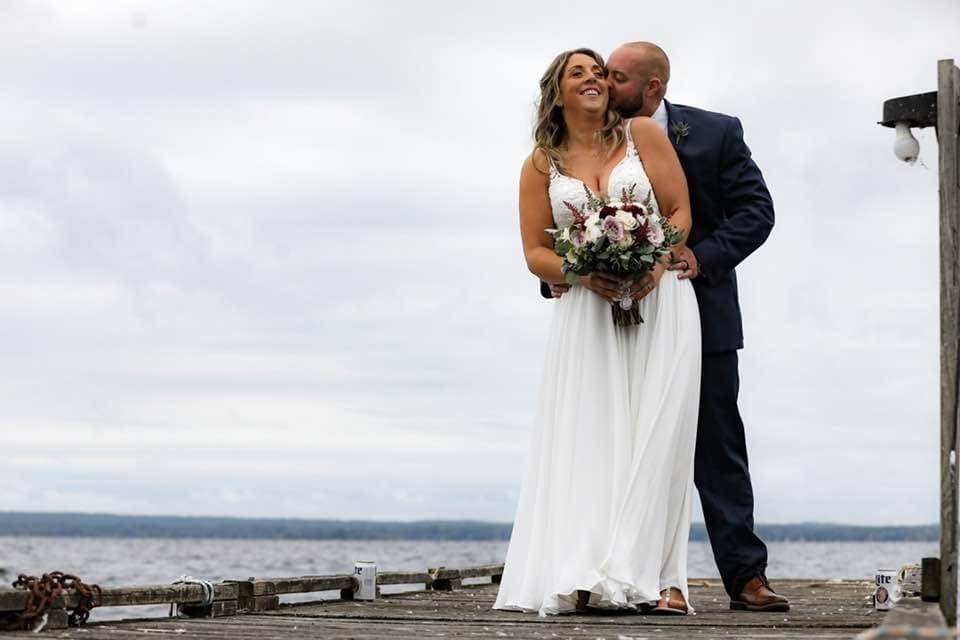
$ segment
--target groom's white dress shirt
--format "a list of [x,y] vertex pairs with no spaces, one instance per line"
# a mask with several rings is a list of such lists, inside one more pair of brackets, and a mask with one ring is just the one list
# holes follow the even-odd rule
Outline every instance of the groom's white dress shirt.
[[662,99],[652,116],[653,120],[657,122],[665,132],[667,132],[668,126],[668,115],[665,103]]

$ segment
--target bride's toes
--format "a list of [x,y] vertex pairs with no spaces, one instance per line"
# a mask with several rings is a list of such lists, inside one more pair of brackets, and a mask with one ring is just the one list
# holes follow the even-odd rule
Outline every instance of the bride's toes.
[[652,613],[664,615],[669,614],[676,615],[680,615],[688,613],[688,607],[685,598],[680,590],[675,588],[666,589],[661,592],[661,597],[657,602],[656,606]]

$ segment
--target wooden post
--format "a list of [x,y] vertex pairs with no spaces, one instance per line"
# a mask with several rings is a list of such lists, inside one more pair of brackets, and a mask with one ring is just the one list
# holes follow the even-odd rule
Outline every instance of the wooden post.
[[925,602],[939,602],[941,585],[940,580],[941,576],[940,557],[926,557],[922,559],[921,571],[922,575],[921,580],[921,600]]
[[450,591],[461,588],[462,584],[462,578],[460,569],[447,569],[443,567],[427,569],[431,579],[431,589],[437,591]]
[[237,584],[238,590],[238,598],[237,602],[238,612],[257,612],[279,609],[279,597],[276,593],[276,585],[270,581],[258,580],[250,576],[247,580],[225,581]]
[[957,622],[957,600],[958,578],[957,574],[958,484],[957,472],[958,400],[958,347],[960,341],[960,237],[960,148],[958,144],[958,128],[960,92],[960,71],[952,59],[938,61],[937,134],[939,146],[940,193],[940,237],[941,385],[941,537],[940,541],[941,569],[940,607],[948,625],[955,626]]

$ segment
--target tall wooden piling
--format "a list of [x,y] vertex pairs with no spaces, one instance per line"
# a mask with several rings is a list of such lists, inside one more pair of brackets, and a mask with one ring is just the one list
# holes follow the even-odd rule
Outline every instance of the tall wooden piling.
[[941,404],[941,475],[940,479],[941,499],[941,573],[940,606],[948,625],[954,626],[957,622],[957,601],[958,581],[957,570],[958,488],[957,465],[958,439],[958,402],[960,395],[957,376],[960,341],[960,211],[960,146],[958,142],[958,120],[960,116],[960,71],[952,59],[938,61],[937,134],[939,145],[940,196],[940,234]]

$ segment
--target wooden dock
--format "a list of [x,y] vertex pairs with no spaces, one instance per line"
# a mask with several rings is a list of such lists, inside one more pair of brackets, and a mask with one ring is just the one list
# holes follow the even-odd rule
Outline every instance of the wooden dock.
[[[534,614],[493,610],[501,565],[462,569],[442,569],[419,573],[380,573],[377,584],[419,584],[419,590],[382,595],[373,601],[351,600],[355,579],[350,575],[231,581],[209,585],[187,584],[103,589],[101,606],[180,602],[191,615],[211,617],[183,617],[95,623],[63,629],[64,611],[76,602],[71,594],[63,595],[50,613],[51,627],[41,633],[50,637],[95,640],[158,636],[204,639],[301,638],[361,638],[371,640],[433,638],[597,639],[614,640],[713,638],[772,639],[777,638],[854,638],[865,630],[878,626],[887,615],[873,610],[871,581],[776,580],[775,587],[792,601],[790,613],[768,614],[729,611],[727,598],[718,580],[691,580],[691,600],[698,614],[684,617],[659,617],[629,613],[594,612],[541,618]],[[0,611],[15,611],[23,605],[24,592],[5,589],[0,590]],[[298,604],[279,603],[281,594],[322,592],[333,598]],[[38,637],[30,631],[4,632],[3,637]]]

